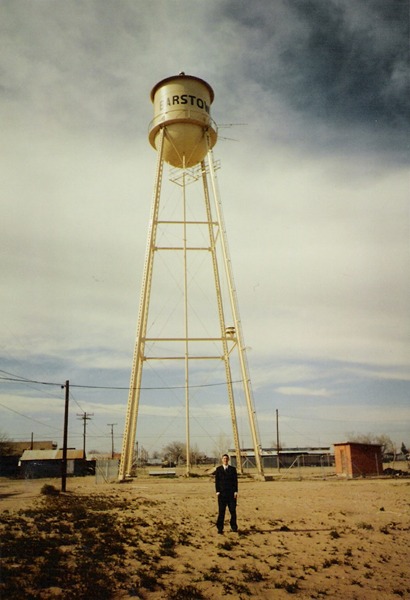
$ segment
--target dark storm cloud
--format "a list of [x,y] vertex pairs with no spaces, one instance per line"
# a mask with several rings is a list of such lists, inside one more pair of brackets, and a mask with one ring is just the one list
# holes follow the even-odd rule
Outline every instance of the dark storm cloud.
[[241,3],[239,12],[237,2],[229,2],[229,17],[238,22],[248,37],[260,40],[263,53],[247,53],[243,58],[245,75],[266,89],[274,91],[295,109],[317,118],[337,124],[375,126],[398,131],[404,127],[408,129],[410,112],[408,83],[409,21],[408,4],[406,0],[316,0],[286,0],[273,3]]

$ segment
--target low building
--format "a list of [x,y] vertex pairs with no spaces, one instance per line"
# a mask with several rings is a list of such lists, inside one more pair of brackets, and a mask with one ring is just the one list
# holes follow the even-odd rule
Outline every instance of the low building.
[[[57,450],[25,450],[20,460],[20,473],[22,477],[27,479],[34,478],[41,478],[60,477],[62,474],[62,467],[63,449]],[[67,476],[82,476],[95,473],[95,461],[89,461],[83,458],[83,450],[67,449]]]
[[382,455],[381,445],[351,442],[334,444],[335,456],[336,475],[348,478],[371,476],[377,476],[383,474]]
[[[289,468],[293,466],[325,467],[334,465],[334,458],[329,447],[304,447],[302,448],[286,448],[278,450],[275,448],[265,448],[261,450],[261,460],[264,469],[275,468]],[[243,468],[255,468],[256,464],[254,449],[241,449],[241,455]],[[236,466],[236,451],[231,448],[228,452],[232,466]]]
[[18,442],[14,441],[8,442],[11,453],[20,455],[26,450],[57,450],[57,444],[50,440],[28,440]]
[[19,473],[19,462],[21,456],[25,450],[48,450],[57,449],[57,445],[53,441],[47,440],[35,441],[32,439],[30,440],[17,442],[13,441],[4,441],[0,442],[0,476],[11,477],[18,477]]

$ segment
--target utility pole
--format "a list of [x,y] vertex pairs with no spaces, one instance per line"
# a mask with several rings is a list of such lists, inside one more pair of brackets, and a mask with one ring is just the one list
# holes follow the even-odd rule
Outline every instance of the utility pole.
[[68,429],[68,423],[69,401],[69,382],[67,379],[64,386],[63,384],[60,388],[65,389],[65,404],[64,421],[63,442],[62,465],[62,481],[61,488],[62,492],[66,492],[67,463],[67,451]]
[[87,420],[90,420],[93,415],[94,417],[94,414],[85,412],[81,415],[77,413],[77,417],[79,417],[82,421],[83,419],[83,458],[85,461],[86,457],[86,428]]
[[118,424],[114,423],[109,423],[111,424],[107,424],[107,426],[111,427],[111,442],[112,450],[111,455],[112,453],[112,460],[114,457],[114,426]]

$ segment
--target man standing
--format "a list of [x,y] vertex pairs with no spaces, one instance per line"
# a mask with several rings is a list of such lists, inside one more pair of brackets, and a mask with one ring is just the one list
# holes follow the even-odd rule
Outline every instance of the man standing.
[[219,511],[217,521],[217,527],[218,533],[222,534],[223,531],[226,507],[228,507],[230,512],[230,522],[231,530],[235,532],[238,530],[237,524],[236,509],[238,490],[238,481],[236,468],[230,465],[229,464],[229,456],[225,453],[222,457],[222,465],[218,466],[215,473],[215,486],[218,499],[218,505]]

